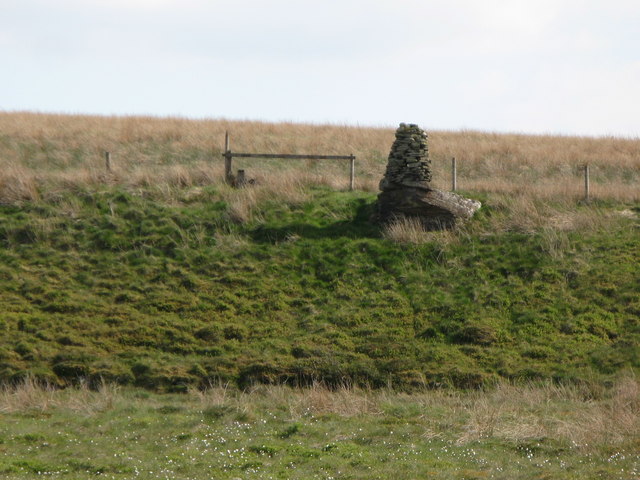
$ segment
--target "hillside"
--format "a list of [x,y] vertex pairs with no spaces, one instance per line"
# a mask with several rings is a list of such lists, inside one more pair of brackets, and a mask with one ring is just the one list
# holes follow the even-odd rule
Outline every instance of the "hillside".
[[[447,188],[446,159],[453,154],[463,161],[460,184],[466,195],[484,202],[479,215],[467,226],[455,232],[423,233],[406,224],[384,231],[369,221],[393,130],[160,119],[69,117],[23,114],[1,114],[0,145],[0,381],[14,381],[27,375],[61,385],[83,378],[175,391],[222,381],[246,386],[254,382],[352,384],[406,388],[437,386],[477,387],[501,379],[607,380],[625,369],[639,369],[640,325],[639,142],[635,140],[534,137],[466,132],[433,132],[430,145],[440,187]],[[221,182],[220,133],[230,128],[238,150],[279,152],[352,153],[358,155],[357,191],[346,192],[346,173],[333,164],[243,163],[258,184],[237,191]],[[585,157],[593,167],[594,201],[581,203],[579,161]],[[102,151],[113,151],[114,172],[105,173]]]

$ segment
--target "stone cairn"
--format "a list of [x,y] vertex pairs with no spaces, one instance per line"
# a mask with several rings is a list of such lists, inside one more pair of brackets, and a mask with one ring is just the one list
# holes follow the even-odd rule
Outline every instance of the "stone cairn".
[[416,125],[412,124],[407,125],[402,123],[396,132],[394,141],[389,156],[385,175],[380,185],[381,190],[385,190],[395,185],[402,185],[427,186],[431,180],[431,166],[428,154],[427,134]]
[[455,193],[442,191],[431,188],[430,183],[432,179],[431,166],[428,154],[428,141],[426,132],[414,124],[401,123],[395,134],[395,140],[391,149],[385,174],[380,183],[381,192],[378,196],[378,220],[384,224],[399,218],[418,218],[426,230],[450,228],[470,218],[481,206],[480,202],[465,198]]

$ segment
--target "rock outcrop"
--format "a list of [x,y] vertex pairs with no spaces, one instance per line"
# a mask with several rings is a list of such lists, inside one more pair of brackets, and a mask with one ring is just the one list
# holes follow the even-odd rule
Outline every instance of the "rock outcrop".
[[401,124],[396,133],[396,138],[391,149],[385,174],[380,183],[381,192],[378,196],[378,218],[383,224],[402,217],[418,218],[426,229],[431,230],[450,228],[471,218],[481,206],[480,202],[465,198],[455,193],[442,191],[432,188],[430,184],[432,179],[431,164],[429,159],[427,134],[415,124]]

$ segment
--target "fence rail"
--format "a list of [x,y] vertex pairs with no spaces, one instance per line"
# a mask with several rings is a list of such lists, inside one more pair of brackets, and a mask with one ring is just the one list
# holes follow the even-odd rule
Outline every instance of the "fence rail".
[[225,159],[225,180],[229,183],[235,183],[241,185],[245,183],[245,174],[244,170],[238,170],[238,174],[234,181],[234,177],[232,171],[232,162],[234,157],[239,158],[283,159],[323,160],[350,160],[350,176],[349,189],[353,192],[355,185],[355,161],[356,157],[352,154],[348,155],[327,155],[305,154],[274,154],[252,153],[244,153],[232,152],[230,148],[230,142],[229,133],[225,132],[225,150],[222,155]]
[[243,153],[229,152],[232,157],[243,158],[253,158],[276,159],[311,159],[324,160],[355,159],[355,155],[313,155],[299,154],[271,154],[249,153]]

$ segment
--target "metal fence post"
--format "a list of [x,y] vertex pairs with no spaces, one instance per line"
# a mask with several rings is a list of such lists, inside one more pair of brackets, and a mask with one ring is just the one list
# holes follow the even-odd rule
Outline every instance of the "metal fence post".
[[451,166],[452,164],[452,191],[456,191],[457,187],[457,169],[456,158],[454,157],[453,156]]
[[589,202],[590,198],[590,178],[589,165],[585,163],[584,172],[584,179],[585,197],[585,201]]
[[355,157],[354,155],[350,155],[350,191],[354,191],[355,177]]

